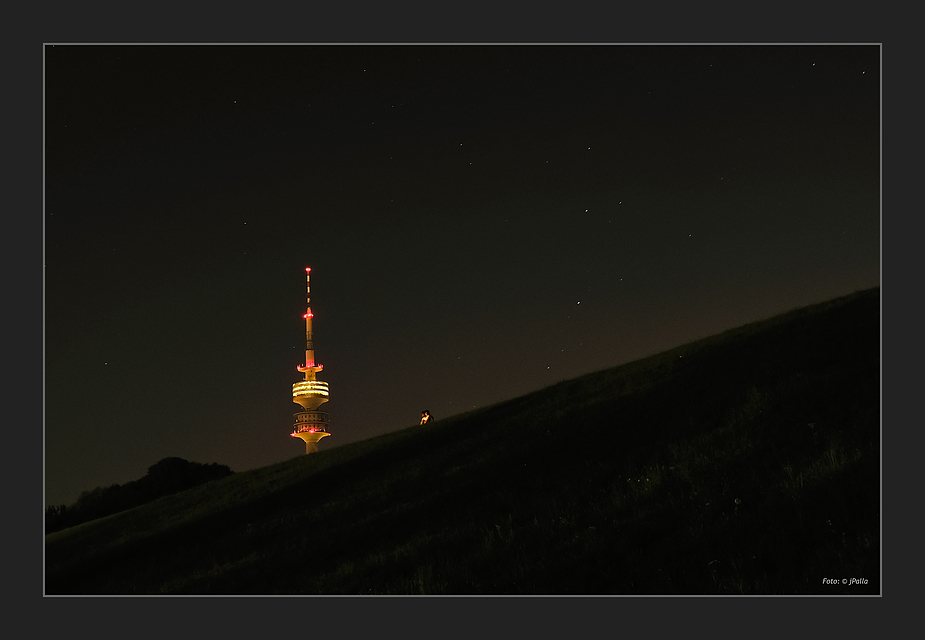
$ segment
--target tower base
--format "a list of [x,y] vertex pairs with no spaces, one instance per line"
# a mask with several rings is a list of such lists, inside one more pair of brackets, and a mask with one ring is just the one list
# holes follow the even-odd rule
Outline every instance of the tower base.
[[306,445],[306,454],[314,453],[318,451],[317,443],[323,438],[332,434],[324,431],[305,431],[301,432],[294,432],[290,436],[302,439]]

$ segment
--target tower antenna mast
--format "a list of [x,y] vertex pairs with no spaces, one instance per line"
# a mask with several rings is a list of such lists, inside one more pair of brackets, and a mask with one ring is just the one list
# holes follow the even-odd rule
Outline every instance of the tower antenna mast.
[[316,368],[316,371],[320,371],[324,368],[320,365],[315,366],[314,357],[314,349],[312,335],[312,319],[313,315],[311,309],[310,268],[306,268],[306,312],[303,317],[306,319],[306,357],[304,369]]

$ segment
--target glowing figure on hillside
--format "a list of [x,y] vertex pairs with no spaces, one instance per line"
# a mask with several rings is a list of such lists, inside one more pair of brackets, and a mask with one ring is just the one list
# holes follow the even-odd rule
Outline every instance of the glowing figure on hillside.
[[293,402],[299,404],[303,410],[294,414],[295,421],[291,436],[302,439],[306,445],[306,454],[318,451],[317,443],[324,437],[331,435],[328,431],[328,413],[318,408],[329,399],[329,390],[327,382],[318,380],[316,374],[324,368],[315,362],[312,334],[312,315],[310,304],[310,268],[306,268],[306,297],[307,311],[303,316],[306,321],[306,341],[305,364],[297,367],[298,371],[304,373],[305,379],[294,384],[292,390]]
[[422,415],[420,423],[421,425],[433,423],[434,419],[427,409],[422,411]]

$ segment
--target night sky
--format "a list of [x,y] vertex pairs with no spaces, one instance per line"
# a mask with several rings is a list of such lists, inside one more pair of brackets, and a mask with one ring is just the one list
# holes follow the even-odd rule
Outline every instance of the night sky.
[[876,45],[622,45],[188,46],[47,45],[45,49],[45,371],[45,504],[70,504],[85,490],[140,478],[158,460],[170,456],[246,470],[304,455],[304,443],[292,437],[291,387],[304,356],[305,267],[311,267],[316,358],[331,389],[331,433],[318,447],[324,450],[416,424],[425,407],[437,420],[657,352],[791,309],[880,284],[880,47]]

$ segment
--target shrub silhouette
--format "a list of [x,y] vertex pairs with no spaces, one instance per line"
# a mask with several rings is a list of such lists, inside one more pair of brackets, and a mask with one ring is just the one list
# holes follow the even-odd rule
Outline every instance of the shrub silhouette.
[[45,514],[45,532],[49,533],[138,506],[170,494],[185,490],[212,480],[223,478],[233,473],[229,466],[215,463],[205,464],[190,462],[178,457],[167,457],[150,466],[145,477],[120,485],[115,483],[107,488],[99,487],[81,493],[74,505],[68,507],[64,505],[47,507]]

